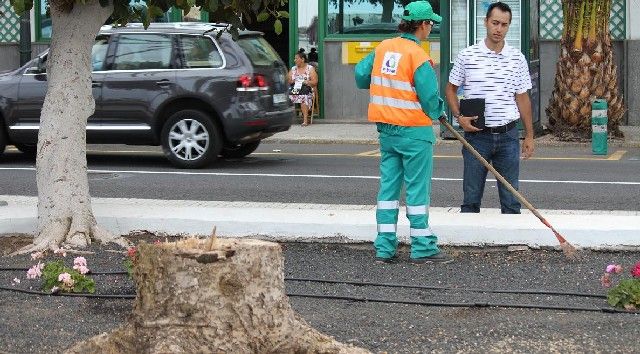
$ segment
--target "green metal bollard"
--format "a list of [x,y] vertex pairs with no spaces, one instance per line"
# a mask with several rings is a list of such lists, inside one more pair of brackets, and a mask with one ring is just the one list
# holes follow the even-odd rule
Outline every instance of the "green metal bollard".
[[608,131],[607,127],[608,121],[607,112],[608,108],[607,101],[603,99],[595,99],[592,103],[592,116],[591,120],[592,128],[592,153],[595,155],[607,155],[608,151]]

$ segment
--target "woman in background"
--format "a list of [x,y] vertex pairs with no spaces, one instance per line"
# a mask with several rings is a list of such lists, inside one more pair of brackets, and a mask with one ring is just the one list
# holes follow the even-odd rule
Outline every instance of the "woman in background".
[[313,98],[313,88],[317,85],[318,79],[314,68],[307,63],[307,55],[301,50],[295,54],[294,60],[295,64],[291,69],[288,76],[288,81],[290,85],[289,96],[292,102],[300,104],[303,117],[302,127],[309,125],[308,120]]

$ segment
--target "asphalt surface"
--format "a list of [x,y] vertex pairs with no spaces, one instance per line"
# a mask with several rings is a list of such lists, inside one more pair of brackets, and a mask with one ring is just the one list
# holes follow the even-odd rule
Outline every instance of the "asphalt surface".
[[[150,199],[174,199],[368,205],[374,201],[378,186],[378,160],[375,145],[287,144],[270,143],[261,145],[257,152],[244,159],[224,160],[209,168],[198,170],[179,170],[172,167],[156,148],[123,146],[90,146],[89,159],[91,194],[95,197],[126,197]],[[539,146],[535,158],[521,163],[521,192],[535,207],[543,209],[583,210],[639,210],[640,206],[640,149],[626,148],[613,148],[614,155],[607,157],[594,156],[585,147],[553,147]],[[459,145],[438,145],[436,152],[432,197],[432,207],[458,207],[462,199],[462,163]],[[0,166],[0,194],[36,196],[34,161],[19,152],[7,151]],[[496,182],[491,181],[486,186],[483,207],[499,208]]]
[[[435,303],[500,303],[516,307],[468,307],[428,306],[300,297],[289,298],[294,310],[313,326],[339,340],[367,348],[374,352],[412,353],[423,352],[517,352],[521,353],[576,352],[606,352],[632,353],[639,352],[637,341],[640,331],[638,314],[518,308],[524,305],[570,307],[607,308],[604,298],[534,294],[502,294],[490,292],[495,290],[554,291],[573,292],[604,295],[599,279],[607,264],[618,263],[628,266],[640,259],[640,253],[584,252],[577,261],[568,262],[560,252],[546,251],[507,252],[503,249],[486,248],[474,249],[447,249],[457,260],[452,264],[416,266],[406,263],[407,249],[401,249],[399,264],[381,265],[374,263],[370,244],[351,244],[283,243],[285,259],[285,278],[309,278],[450,287],[458,290],[427,290],[286,281],[286,291],[290,293],[416,301]],[[125,320],[130,312],[132,300],[47,297],[0,291],[0,352],[19,353],[59,352],[75,342],[112,329]],[[95,245],[90,250],[98,253],[86,256],[89,268],[95,270],[122,270],[122,256]],[[133,284],[125,276],[95,275],[98,294],[130,294],[133,290]],[[24,272],[0,271],[0,284],[8,287],[14,277],[22,278],[21,283],[12,286],[23,289],[39,289],[38,281],[26,280]],[[0,257],[0,267],[28,267],[33,263],[28,256]],[[468,291],[469,287],[484,291]]]

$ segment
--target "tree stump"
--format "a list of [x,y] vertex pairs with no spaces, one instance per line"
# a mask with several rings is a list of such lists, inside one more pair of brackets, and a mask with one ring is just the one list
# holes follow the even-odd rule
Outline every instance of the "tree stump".
[[284,290],[284,262],[280,246],[275,243],[246,239],[217,239],[213,237],[207,240],[189,239],[173,243],[143,244],[138,247],[139,253],[134,272],[137,294],[132,315],[126,324],[110,333],[104,333],[73,346],[66,353],[369,353],[363,349],[340,343],[312,328],[294,314]]

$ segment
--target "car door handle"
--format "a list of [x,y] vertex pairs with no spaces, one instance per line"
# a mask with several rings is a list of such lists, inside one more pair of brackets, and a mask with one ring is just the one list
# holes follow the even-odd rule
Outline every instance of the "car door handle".
[[156,82],[156,84],[162,87],[170,86],[172,83],[171,81],[167,79],[163,79]]
[[102,82],[92,81],[92,88],[98,88],[103,86],[103,83]]

